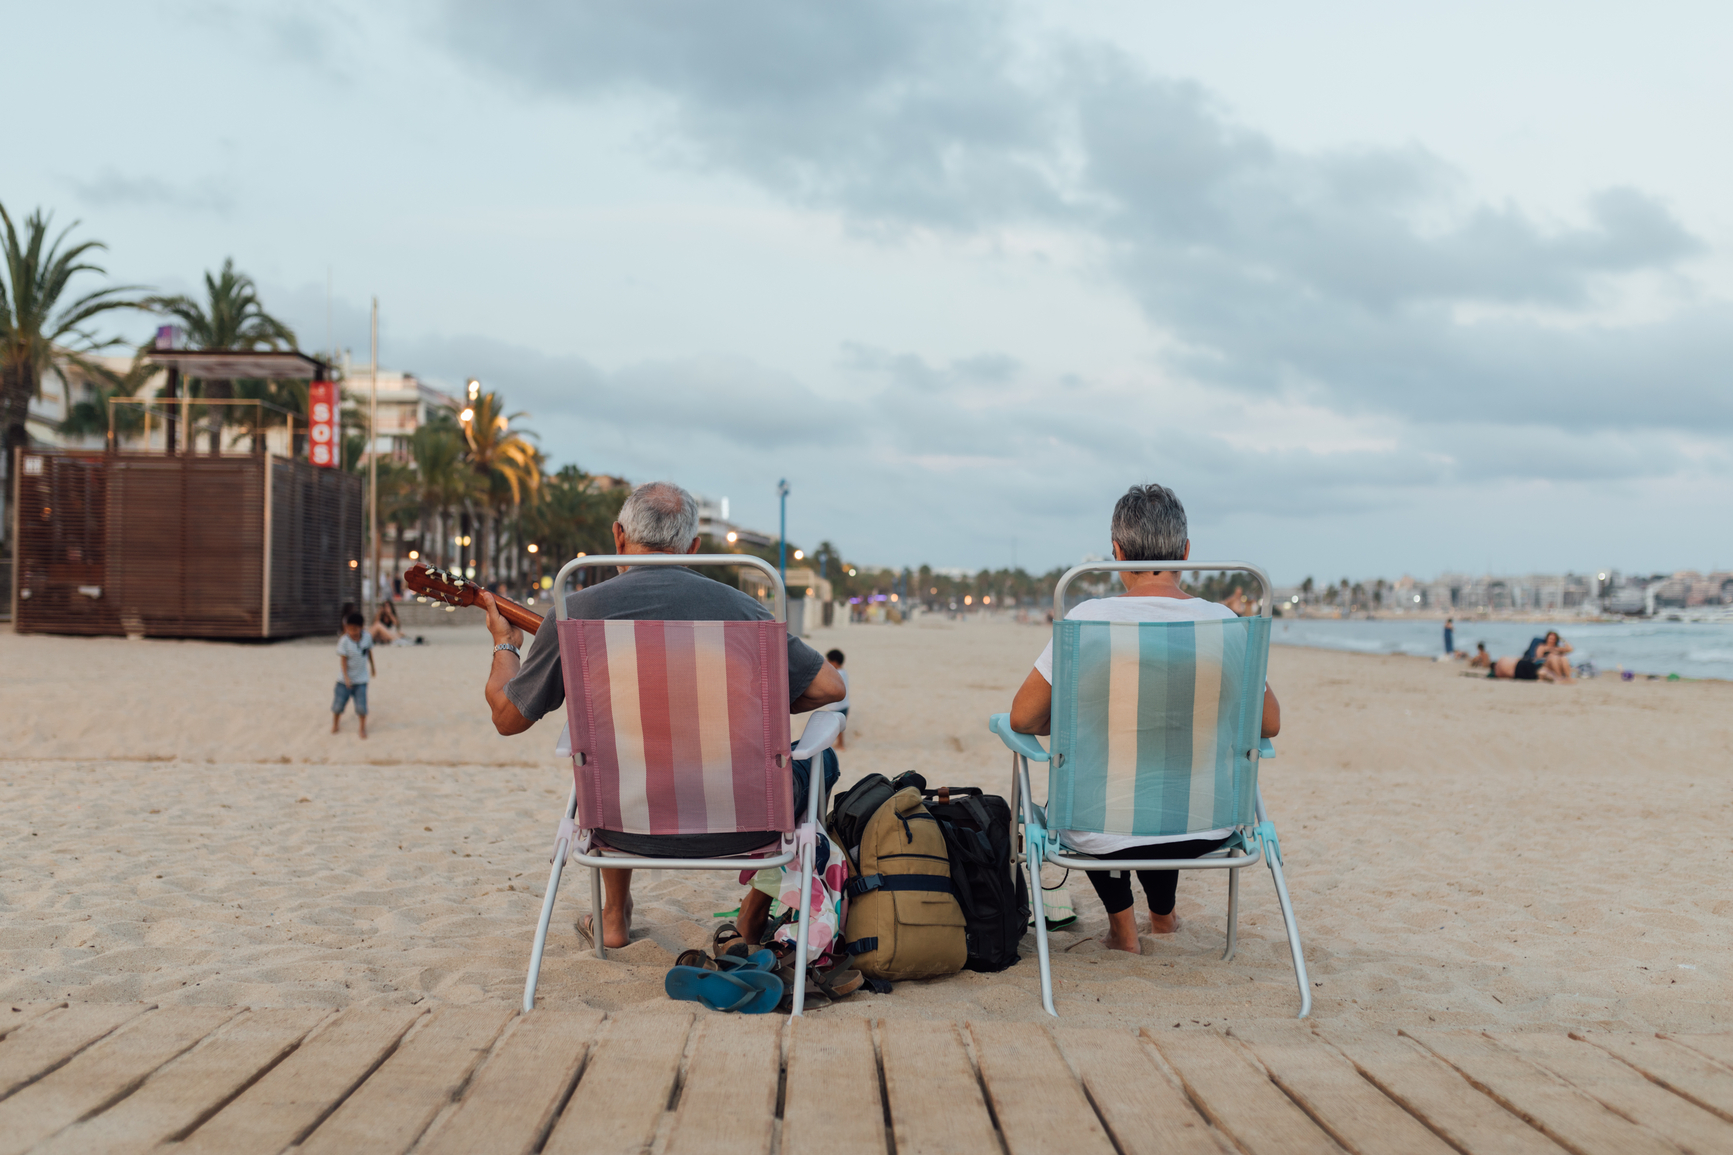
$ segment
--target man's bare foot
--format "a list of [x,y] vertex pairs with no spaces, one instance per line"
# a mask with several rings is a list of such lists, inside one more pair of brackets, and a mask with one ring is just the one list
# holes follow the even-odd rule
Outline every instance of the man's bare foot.
[[1142,954],[1135,921],[1134,907],[1109,915],[1109,926],[1107,932],[1098,939],[1107,949],[1123,951],[1134,954]]
[[736,928],[744,940],[751,946],[756,947],[762,938],[771,901],[768,895],[755,888],[748,888],[742,899],[736,921]]
[[1175,913],[1160,915],[1150,912],[1150,933],[1159,935],[1175,933],[1179,924]]

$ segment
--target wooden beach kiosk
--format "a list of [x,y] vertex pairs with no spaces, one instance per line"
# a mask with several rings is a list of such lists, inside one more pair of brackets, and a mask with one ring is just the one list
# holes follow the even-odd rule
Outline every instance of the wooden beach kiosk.
[[[297,352],[176,351],[155,352],[150,359],[169,370],[169,388],[153,402],[166,428],[163,451],[125,451],[111,434],[107,452],[30,450],[22,454],[14,485],[13,629],[25,633],[263,639],[335,632],[342,605],[360,602],[363,547],[363,487],[361,478],[338,469],[316,467],[298,455],[292,417],[285,441],[290,455],[266,453],[256,410],[248,451],[198,454],[191,429],[194,410],[212,411],[223,402],[177,396],[179,379],[318,379],[324,364]],[[258,401],[227,402],[259,409]]]

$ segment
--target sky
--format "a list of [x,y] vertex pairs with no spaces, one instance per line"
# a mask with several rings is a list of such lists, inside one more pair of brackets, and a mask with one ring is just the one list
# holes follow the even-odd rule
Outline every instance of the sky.
[[[789,479],[788,534],[797,545],[829,539],[858,564],[1046,569],[1107,551],[1111,504],[1133,482],[1169,484],[1188,507],[1194,558],[1254,560],[1281,582],[1447,572],[1665,571],[1733,566],[1733,156],[1719,144],[1733,99],[1733,7],[1708,3],[1245,3],[733,0],[332,4],[305,1],[35,4],[8,17],[11,52],[0,85],[14,116],[0,167],[0,201],[16,220],[39,206],[105,244],[111,280],[187,292],[231,255],[308,349],[347,348],[366,361],[368,302],[380,300],[380,364],[455,386],[473,375],[528,416],[550,461],[729,497],[736,521],[775,532],[777,479]],[[134,340],[150,320],[116,322]]]

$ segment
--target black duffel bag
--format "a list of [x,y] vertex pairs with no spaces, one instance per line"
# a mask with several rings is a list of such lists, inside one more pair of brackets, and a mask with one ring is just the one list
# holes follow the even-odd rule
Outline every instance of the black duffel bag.
[[951,875],[966,924],[967,948],[966,970],[995,973],[1019,961],[1018,945],[1030,924],[1030,900],[1023,872],[1014,868],[1011,859],[1010,807],[1002,797],[984,794],[978,787],[923,789],[928,812],[938,821],[945,839]]

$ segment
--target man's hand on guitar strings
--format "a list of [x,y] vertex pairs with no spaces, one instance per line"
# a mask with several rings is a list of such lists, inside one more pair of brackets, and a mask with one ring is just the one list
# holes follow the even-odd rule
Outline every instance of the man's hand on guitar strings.
[[491,593],[481,591],[476,594],[476,603],[485,609],[487,617],[487,626],[496,644],[510,644],[521,648],[524,641],[524,634],[522,630],[508,622],[501,614],[497,603]]

